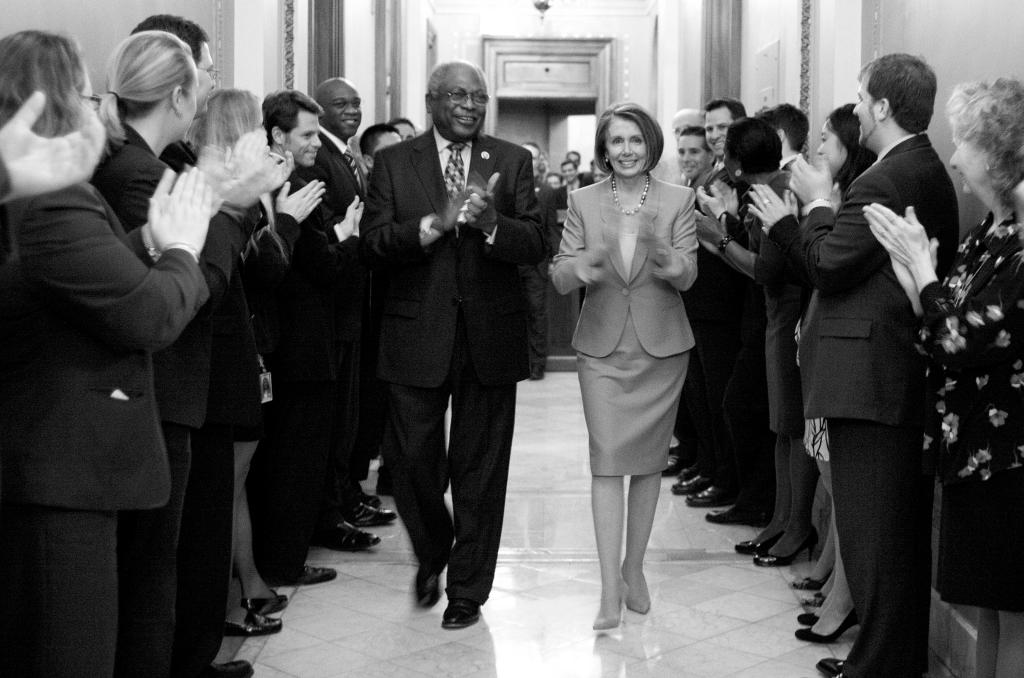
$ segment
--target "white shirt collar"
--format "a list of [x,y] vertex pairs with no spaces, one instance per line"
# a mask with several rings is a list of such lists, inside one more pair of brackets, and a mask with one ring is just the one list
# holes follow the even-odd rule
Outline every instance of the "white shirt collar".
[[328,131],[325,127],[321,126],[320,131],[326,138],[330,140],[339,151],[344,154],[350,153],[347,144],[339,138]]
[[882,160],[893,148],[907,140],[918,135],[916,134],[908,134],[896,140],[882,149],[878,154],[877,158],[874,164],[876,164]]
[[[449,144],[456,143],[443,137],[438,131],[436,127],[432,128],[435,141],[439,154],[447,152]],[[465,153],[472,148],[472,141],[460,142],[465,145],[463,152],[463,156],[465,159]]]
[[788,164],[796,158],[800,157],[800,153],[797,153],[784,157],[780,160],[779,167],[781,169],[785,168],[787,164]]

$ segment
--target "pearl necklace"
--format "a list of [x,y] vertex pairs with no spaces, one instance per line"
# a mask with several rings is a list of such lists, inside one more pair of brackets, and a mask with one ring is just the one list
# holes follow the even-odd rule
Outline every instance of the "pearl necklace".
[[632,215],[638,213],[643,205],[646,199],[650,185],[650,174],[646,174],[646,182],[638,204],[633,208],[624,208],[620,203],[617,190],[617,186],[614,174],[610,177],[614,203],[624,215]]

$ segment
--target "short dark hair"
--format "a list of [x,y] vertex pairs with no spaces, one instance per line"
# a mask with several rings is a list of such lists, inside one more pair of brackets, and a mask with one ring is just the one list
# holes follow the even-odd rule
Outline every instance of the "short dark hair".
[[297,90],[286,90],[277,91],[267,95],[262,104],[263,124],[267,134],[268,143],[273,144],[272,130],[275,126],[288,134],[297,124],[299,111],[303,110],[318,116],[323,115],[323,109],[309,96]]
[[138,24],[130,33],[134,34],[142,31],[153,30],[165,31],[174,35],[186,43],[191,51],[193,60],[198,64],[201,59],[202,44],[209,43],[209,38],[204,29],[194,22],[179,16],[164,14],[150,16]]
[[725,151],[726,157],[737,162],[744,174],[771,172],[778,170],[781,159],[782,144],[774,127],[760,118],[743,118],[733,122],[728,129],[725,142]]
[[378,123],[367,128],[360,137],[359,143],[360,153],[365,156],[371,156],[377,144],[378,139],[383,135],[391,133],[401,136],[400,132],[393,124],[385,123]]
[[394,127],[400,124],[404,124],[409,126],[415,129],[415,126],[410,119],[403,117],[395,117],[385,123]]
[[857,177],[874,162],[877,156],[874,152],[861,145],[859,141],[860,131],[860,120],[854,112],[855,104],[846,104],[835,109],[827,116],[826,125],[836,136],[847,153],[847,159],[833,178],[843,193]]
[[620,118],[635,123],[639,128],[647,148],[647,156],[643,172],[649,172],[659,163],[664,147],[664,137],[659,125],[651,115],[639,104],[631,102],[611,105],[601,115],[598,121],[595,134],[595,147],[594,158],[598,167],[606,173],[611,173],[611,169],[608,163],[606,146],[608,130],[613,119]]
[[874,100],[887,99],[896,123],[908,133],[918,133],[927,130],[933,113],[937,86],[935,73],[921,58],[902,53],[882,55],[866,64],[861,69],[860,78],[864,83],[864,89]]
[[736,120],[747,117],[747,113],[745,107],[742,102],[734,98],[722,97],[713,99],[706,104],[703,111],[707,113],[723,107],[729,109],[733,119]]
[[791,147],[798,152],[803,150],[807,141],[809,130],[809,122],[805,113],[795,106],[788,103],[783,103],[760,112],[755,116],[764,120],[776,130],[781,130],[786,136]]
[[710,152],[711,149],[707,142],[707,136],[704,128],[700,126],[685,126],[679,133],[678,137],[689,136],[699,137],[702,139],[705,150]]
[[568,157],[559,163],[560,168],[565,165],[568,164],[572,165],[578,171],[579,165],[576,161]]

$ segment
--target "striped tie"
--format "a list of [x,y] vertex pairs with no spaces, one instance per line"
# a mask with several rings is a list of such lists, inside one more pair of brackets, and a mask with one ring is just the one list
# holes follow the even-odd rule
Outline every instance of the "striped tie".
[[347,149],[342,153],[354,176],[357,185],[360,190],[363,190],[362,179],[355,160],[350,151]]
[[461,151],[466,145],[462,143],[450,143],[448,147],[450,154],[444,173],[444,179],[449,199],[454,199],[463,188],[464,182],[464,166]]

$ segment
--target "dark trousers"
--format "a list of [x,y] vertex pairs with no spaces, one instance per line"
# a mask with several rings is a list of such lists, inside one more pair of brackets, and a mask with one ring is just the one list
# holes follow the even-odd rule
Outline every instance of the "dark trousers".
[[320,509],[327,473],[333,418],[337,404],[336,382],[283,382],[275,383],[275,397],[269,413],[268,437],[261,442],[254,457],[249,483],[255,560],[262,577],[272,580],[292,581],[301,575]]
[[727,385],[723,403],[724,414],[735,457],[735,465],[738,490],[737,507],[771,514],[774,506],[775,490],[774,455],[775,435],[769,428],[769,418],[764,345],[762,341],[759,345],[743,346],[736,356],[732,375]]
[[523,284],[528,310],[528,328],[529,360],[531,367],[542,367],[546,366],[548,331],[547,296],[548,292],[548,266],[551,259],[545,258],[542,262],[535,264],[518,266],[520,278]]
[[195,678],[213,662],[221,645],[231,566],[233,524],[234,467],[233,431],[231,426],[207,424],[191,433],[192,461],[185,492],[178,546],[176,623],[171,674],[174,678]]
[[368,306],[363,318],[360,346],[359,371],[359,402],[358,425],[352,458],[352,473],[355,480],[359,481],[367,479],[370,462],[379,456],[387,414],[387,385],[377,378],[377,360],[379,351],[382,311],[387,288],[387,278],[382,272],[376,271],[371,274],[370,293],[367,300]]
[[144,675],[153,678],[165,678],[170,675],[171,660],[175,629],[177,578],[177,551],[183,506],[189,472],[191,455],[189,427],[169,422],[161,422],[171,471],[171,486],[170,499],[166,505],[155,509],[120,512],[118,516],[118,535],[119,619],[115,673],[118,678],[133,678]]
[[926,670],[930,595],[931,515],[934,479],[922,473],[922,430],[915,427],[894,427],[863,420],[827,419],[834,503],[838,533],[852,597],[861,628],[844,665],[844,675],[853,678],[919,678]]
[[341,347],[338,364],[338,379],[335,383],[334,408],[331,419],[328,469],[324,476],[325,488],[317,528],[319,530],[330,530],[357,509],[361,500],[362,490],[353,473],[353,459],[359,419],[359,376],[360,346],[358,342],[344,342]]
[[0,614],[0,675],[21,678],[108,678],[113,675],[118,618],[117,564],[116,551],[117,516],[115,512],[98,512],[67,510],[42,506],[5,504],[0,532],[0,579],[5,586],[3,610]]
[[[482,604],[487,600],[493,581],[501,533],[515,413],[516,385],[512,384],[492,386],[480,384],[470,364],[463,338],[457,344],[448,379],[436,389],[389,384],[389,421],[386,430],[385,461],[392,473],[395,503],[408,532],[421,569],[439,573],[448,565],[446,593],[450,599],[465,598]],[[452,403],[450,442],[445,453],[444,416],[450,396]],[[451,481],[454,521],[443,500],[447,481]]]
[[724,399],[726,390],[740,346],[740,330],[738,324],[691,321],[697,349],[692,353],[684,389],[687,404],[694,422],[699,443],[698,454],[698,463],[701,475],[712,478],[714,484],[730,492],[736,491],[737,485],[735,455],[724,417]]

